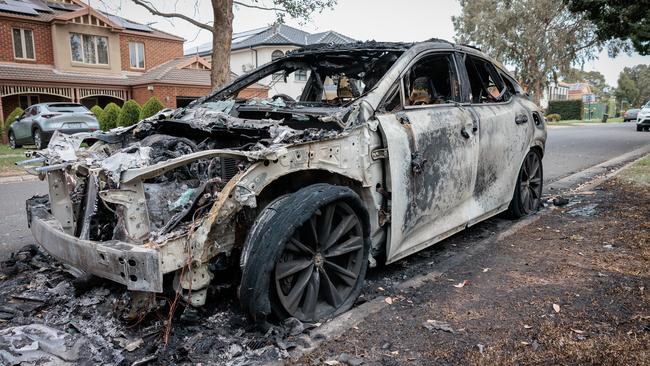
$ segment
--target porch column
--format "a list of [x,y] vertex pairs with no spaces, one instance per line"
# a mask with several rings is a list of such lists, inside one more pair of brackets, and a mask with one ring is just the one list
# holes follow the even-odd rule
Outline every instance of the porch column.
[[7,129],[10,126],[4,126],[4,114],[2,100],[2,96],[0,96],[0,126],[2,126],[2,134],[1,139],[3,144],[8,144]]

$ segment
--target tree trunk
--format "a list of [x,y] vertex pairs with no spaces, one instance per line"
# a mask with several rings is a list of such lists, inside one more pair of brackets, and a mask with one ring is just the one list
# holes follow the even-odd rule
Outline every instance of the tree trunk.
[[542,84],[540,79],[536,78],[534,82],[534,88],[533,99],[534,103],[540,106],[540,102],[542,94]]
[[211,73],[211,85],[213,89],[217,88],[230,81],[230,57],[232,37],[233,0],[212,0],[212,4],[214,16],[213,31]]

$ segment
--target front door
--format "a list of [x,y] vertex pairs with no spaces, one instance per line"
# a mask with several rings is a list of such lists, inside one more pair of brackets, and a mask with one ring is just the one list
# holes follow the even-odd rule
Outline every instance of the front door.
[[464,60],[472,93],[471,100],[473,111],[476,115],[480,124],[479,145],[479,156],[476,183],[473,194],[476,206],[471,209],[471,218],[472,224],[506,209],[513,196],[517,176],[534,132],[533,119],[528,110],[520,102],[521,97],[517,95],[514,87],[490,61],[474,56],[466,55]]
[[16,143],[31,143],[31,129],[33,118],[33,111],[37,108],[33,106],[26,109],[21,116],[21,119],[14,122],[13,130],[15,135]]
[[471,205],[478,155],[478,127],[470,112],[457,104],[459,83],[453,55],[448,53],[434,53],[418,57],[404,74],[401,81],[401,108],[376,115],[388,144],[388,160],[391,220],[389,244],[387,248],[387,261],[391,262],[415,252],[464,228],[469,218],[467,208]]

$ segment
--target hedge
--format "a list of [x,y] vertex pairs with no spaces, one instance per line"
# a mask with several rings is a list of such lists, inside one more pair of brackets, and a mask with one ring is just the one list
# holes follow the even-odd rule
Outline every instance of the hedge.
[[103,113],[103,109],[100,106],[96,105],[89,110],[95,115],[98,121],[100,120]]
[[557,114],[550,114],[546,116],[546,120],[550,122],[557,122],[561,120],[561,115]]
[[581,120],[582,116],[583,104],[581,100],[565,100],[561,101],[550,101],[548,106],[547,114],[559,114],[563,120]]
[[141,112],[141,108],[137,102],[133,100],[129,100],[124,103],[120,112],[117,124],[122,127],[130,126],[136,123],[140,120],[139,117]]
[[120,114],[121,108],[117,104],[113,103],[109,103],[105,108],[99,121],[100,127],[102,131],[107,131],[113,128],[117,127],[117,122]]
[[156,96],[152,96],[143,106],[140,112],[140,120],[147,118],[155,114],[164,108],[164,106],[160,100]]
[[7,117],[7,118],[4,123],[3,130],[7,130],[16,119],[24,112],[22,108],[18,107],[17,106]]

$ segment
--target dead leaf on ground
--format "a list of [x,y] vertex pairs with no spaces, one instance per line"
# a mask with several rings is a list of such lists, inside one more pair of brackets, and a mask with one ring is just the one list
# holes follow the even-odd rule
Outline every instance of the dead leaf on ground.
[[492,268],[483,268],[482,272],[483,270],[483,272],[487,272]]
[[464,280],[464,281],[458,284],[452,285],[457,288],[462,288],[470,284],[470,281],[466,280]]
[[560,311],[560,305],[556,304],[553,304],[553,308],[556,313],[559,313]]
[[525,330],[526,329],[529,329],[534,328],[532,326],[528,325],[524,325]]
[[392,305],[393,301],[394,300],[390,297],[386,297],[385,300],[386,303],[390,305]]
[[578,334],[583,334],[584,332],[584,331],[576,329],[572,329],[572,331]]

